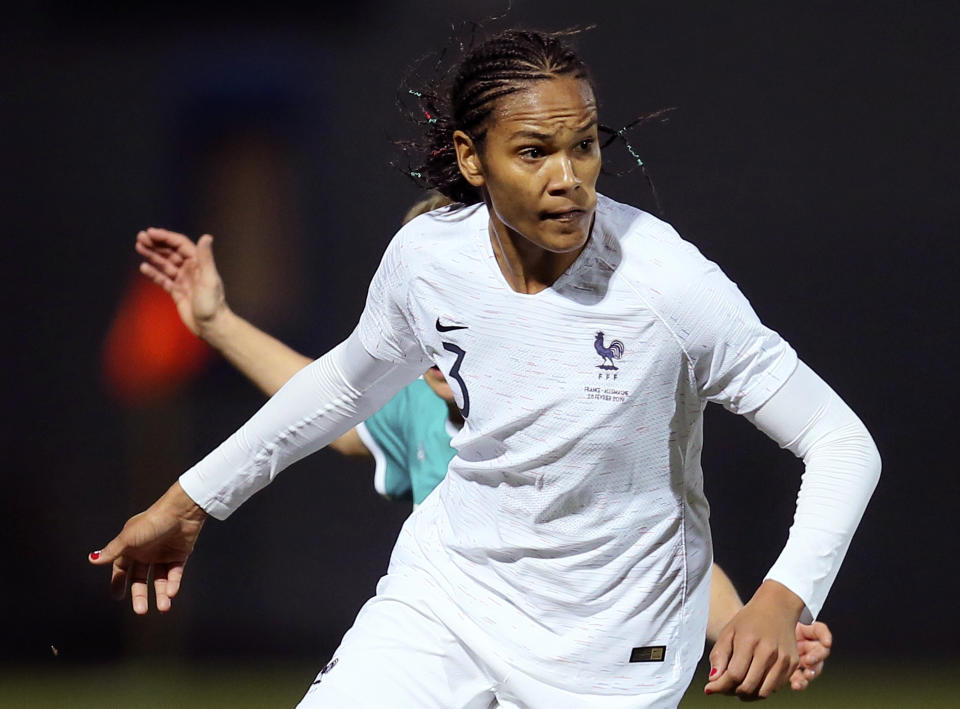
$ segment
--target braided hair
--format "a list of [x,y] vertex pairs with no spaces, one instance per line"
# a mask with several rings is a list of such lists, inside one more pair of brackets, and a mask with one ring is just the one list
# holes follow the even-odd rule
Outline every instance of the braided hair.
[[586,80],[596,94],[595,87],[584,61],[561,40],[570,33],[548,33],[526,30],[510,29],[494,35],[468,52],[447,78],[430,82],[418,89],[406,88],[397,101],[405,108],[404,98],[411,95],[418,99],[418,108],[407,113],[423,131],[422,139],[398,143],[407,158],[409,175],[423,188],[436,190],[456,203],[471,204],[481,201],[481,195],[460,173],[453,144],[453,133],[459,129],[470,136],[478,148],[482,146],[487,128],[487,122],[499,99],[522,90],[526,83],[563,76]]

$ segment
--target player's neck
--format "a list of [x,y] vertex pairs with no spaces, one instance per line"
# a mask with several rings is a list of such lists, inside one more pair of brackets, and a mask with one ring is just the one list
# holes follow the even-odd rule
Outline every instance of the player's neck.
[[577,259],[585,246],[570,252],[558,253],[546,250],[534,244],[491,216],[489,231],[492,248],[501,272],[509,285],[517,293],[536,294],[550,287]]

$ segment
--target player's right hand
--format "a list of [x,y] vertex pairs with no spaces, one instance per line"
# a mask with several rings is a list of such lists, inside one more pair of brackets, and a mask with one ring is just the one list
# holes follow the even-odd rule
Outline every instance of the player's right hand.
[[133,610],[138,616],[148,613],[148,584],[152,577],[157,611],[164,612],[170,610],[171,602],[179,590],[186,561],[191,553],[207,515],[183,490],[178,481],[158,500],[145,511],[129,519],[121,532],[100,551],[92,552],[87,559],[96,566],[112,564],[111,587],[116,598],[122,599],[130,589]]
[[176,305],[182,321],[196,335],[208,341],[217,320],[229,312],[225,297],[223,282],[217,270],[212,251],[213,236],[203,235],[196,244],[183,234],[163,229],[152,227],[138,233],[135,248],[144,260],[140,266],[140,271],[170,294]]

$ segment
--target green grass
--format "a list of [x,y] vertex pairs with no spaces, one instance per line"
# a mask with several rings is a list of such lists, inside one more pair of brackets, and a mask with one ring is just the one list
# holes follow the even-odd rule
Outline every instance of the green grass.
[[[317,666],[301,664],[263,666],[247,662],[236,664],[136,664],[69,666],[53,662],[43,668],[0,669],[0,707],[23,709],[248,709],[294,707],[318,670]],[[804,692],[798,693],[785,689],[764,703],[763,707],[815,707],[819,709],[861,709],[902,708],[945,709],[959,706],[949,665],[840,665],[835,662],[827,666],[827,672]],[[734,698],[702,695],[706,666],[697,676],[681,705],[682,709],[737,707],[742,705]]]
[[[876,663],[840,663],[835,658],[828,661],[823,676],[817,679],[803,692],[795,692],[786,687],[760,705],[772,709],[776,707],[830,709],[954,709],[960,705],[956,693],[955,673],[952,666],[945,663],[918,664],[914,663],[894,664],[889,660]],[[681,709],[732,708],[743,706],[736,698],[704,695],[702,690],[706,682],[707,664],[703,663],[680,705]]]
[[7,670],[0,673],[0,707],[14,709],[211,709],[222,707],[232,709],[293,708],[300,699],[319,668],[303,664],[285,667],[264,667],[247,662],[236,665],[218,664],[172,665],[167,663],[151,664],[92,665],[82,668],[68,667],[60,672],[53,668],[43,670],[27,669],[15,672]]

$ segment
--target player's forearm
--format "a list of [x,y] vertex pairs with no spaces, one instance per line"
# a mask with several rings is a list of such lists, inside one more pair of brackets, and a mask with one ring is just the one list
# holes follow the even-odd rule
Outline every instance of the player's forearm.
[[750,417],[759,428],[804,460],[805,467],[794,520],[786,546],[766,578],[778,581],[803,599],[807,607],[801,622],[808,623],[816,617],[835,578],[851,540],[879,478],[881,464],[878,451],[868,431],[846,404],[814,373],[801,363],[797,371],[777,394]]
[[744,605],[730,579],[718,565],[714,564],[712,569],[709,610],[706,636],[708,641],[712,643],[716,641],[721,631]]
[[312,361],[309,357],[305,357],[226,308],[202,328],[201,336],[243,374],[269,396],[273,395],[295,374]]
[[368,354],[355,333],[338,347],[301,370],[242,427],[231,437],[180,477],[180,483],[189,496],[207,512],[218,519],[224,519],[252,495],[268,484],[286,467],[326,445],[373,414],[400,389],[420,374],[416,368],[404,367],[377,359]]

